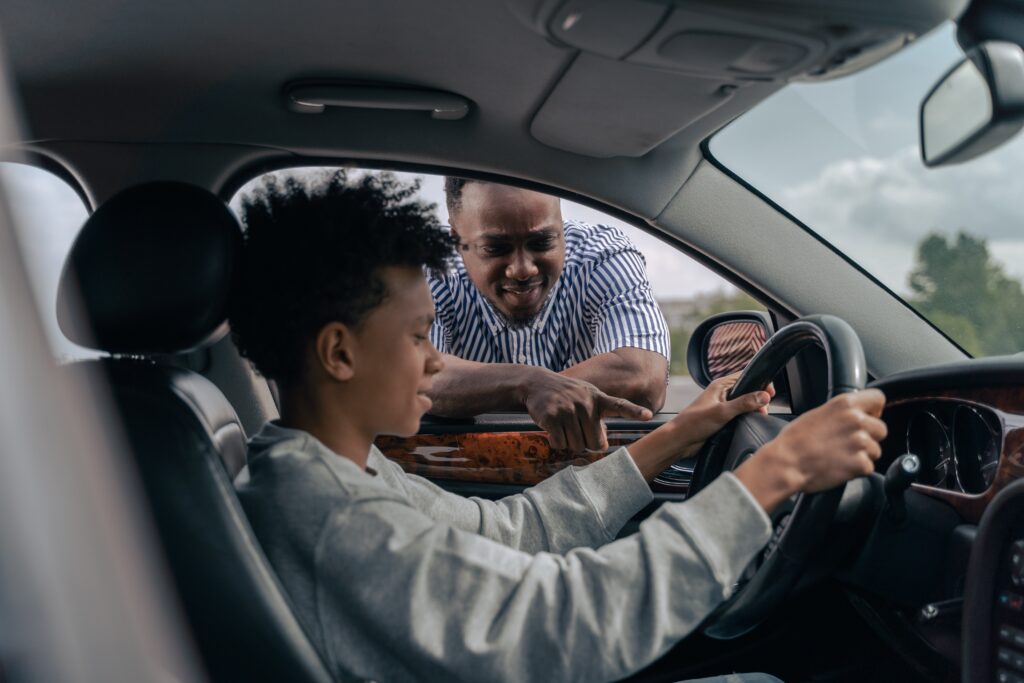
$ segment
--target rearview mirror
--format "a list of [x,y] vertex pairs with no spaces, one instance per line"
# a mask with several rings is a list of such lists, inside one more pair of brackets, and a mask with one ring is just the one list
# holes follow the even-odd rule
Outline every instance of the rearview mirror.
[[981,155],[1005,142],[1024,126],[1024,50],[1014,43],[990,41],[973,48],[960,63],[944,75],[928,94],[921,105],[920,121],[922,162],[929,167],[960,163]]

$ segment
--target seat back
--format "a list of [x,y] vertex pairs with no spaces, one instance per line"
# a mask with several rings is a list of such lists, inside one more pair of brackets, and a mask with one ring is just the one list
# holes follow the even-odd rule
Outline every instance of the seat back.
[[131,188],[110,199],[89,218],[72,247],[59,287],[58,320],[66,336],[77,343],[130,357],[117,357],[69,365],[70,373],[99,363],[110,383],[181,604],[206,667],[213,680],[279,680],[326,683],[332,678],[294,615],[288,599],[257,542],[234,491],[232,479],[244,465],[246,447],[243,429],[230,403],[216,386],[195,372],[147,358],[151,354],[184,352],[214,342],[225,334],[228,297],[240,255],[241,231],[235,217],[219,199],[202,189],[178,183],[161,182]]

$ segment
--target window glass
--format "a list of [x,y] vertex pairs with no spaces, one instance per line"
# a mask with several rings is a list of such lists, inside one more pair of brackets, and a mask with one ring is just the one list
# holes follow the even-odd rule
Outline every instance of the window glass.
[[64,337],[56,323],[56,297],[59,278],[66,257],[73,241],[88,215],[87,207],[73,188],[51,172],[25,164],[0,161],[0,179],[3,183],[39,311],[54,355],[62,362],[96,356],[95,352],[73,344]]
[[[654,295],[668,325],[671,343],[670,377],[664,412],[676,412],[688,405],[700,390],[689,377],[686,365],[686,349],[692,330],[704,319],[712,314],[734,310],[765,310],[755,299],[738,290],[725,280],[667,243],[648,233],[594,209],[562,199],[561,206],[563,220],[594,224],[607,225],[620,229],[645,257],[647,275]],[[422,200],[436,205],[439,221],[447,224],[443,176],[421,174],[395,173],[400,179],[419,180]],[[247,191],[259,182],[258,177],[239,190],[231,203],[232,209],[240,210],[242,200]],[[276,173],[303,175],[322,173],[325,169],[305,168],[280,171]]]

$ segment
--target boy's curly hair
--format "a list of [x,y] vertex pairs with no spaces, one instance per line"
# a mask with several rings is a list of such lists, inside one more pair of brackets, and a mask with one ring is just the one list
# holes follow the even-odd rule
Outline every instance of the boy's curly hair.
[[244,197],[242,206],[245,240],[241,271],[231,303],[229,320],[235,342],[243,356],[251,360],[262,376],[277,380],[297,379],[301,373],[304,346],[327,324],[334,321],[357,327],[369,311],[380,304],[388,295],[378,270],[388,266],[426,267],[436,271],[444,270],[452,253],[452,239],[442,230],[435,215],[435,206],[414,199],[420,182],[404,183],[390,173],[351,175],[344,170],[334,170],[305,181],[293,175],[268,175],[258,187]]

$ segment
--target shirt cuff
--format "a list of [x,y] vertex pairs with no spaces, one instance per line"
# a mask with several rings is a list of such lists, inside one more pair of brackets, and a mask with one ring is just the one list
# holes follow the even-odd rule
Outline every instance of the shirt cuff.
[[610,539],[614,537],[631,518],[654,499],[648,484],[625,447],[621,447],[605,457],[587,466],[573,469],[577,481],[596,512]]
[[748,564],[770,539],[773,529],[768,515],[744,485],[730,472],[724,472],[706,488],[676,507],[675,511],[683,516],[696,544],[724,590],[725,597],[731,594],[733,587]]

